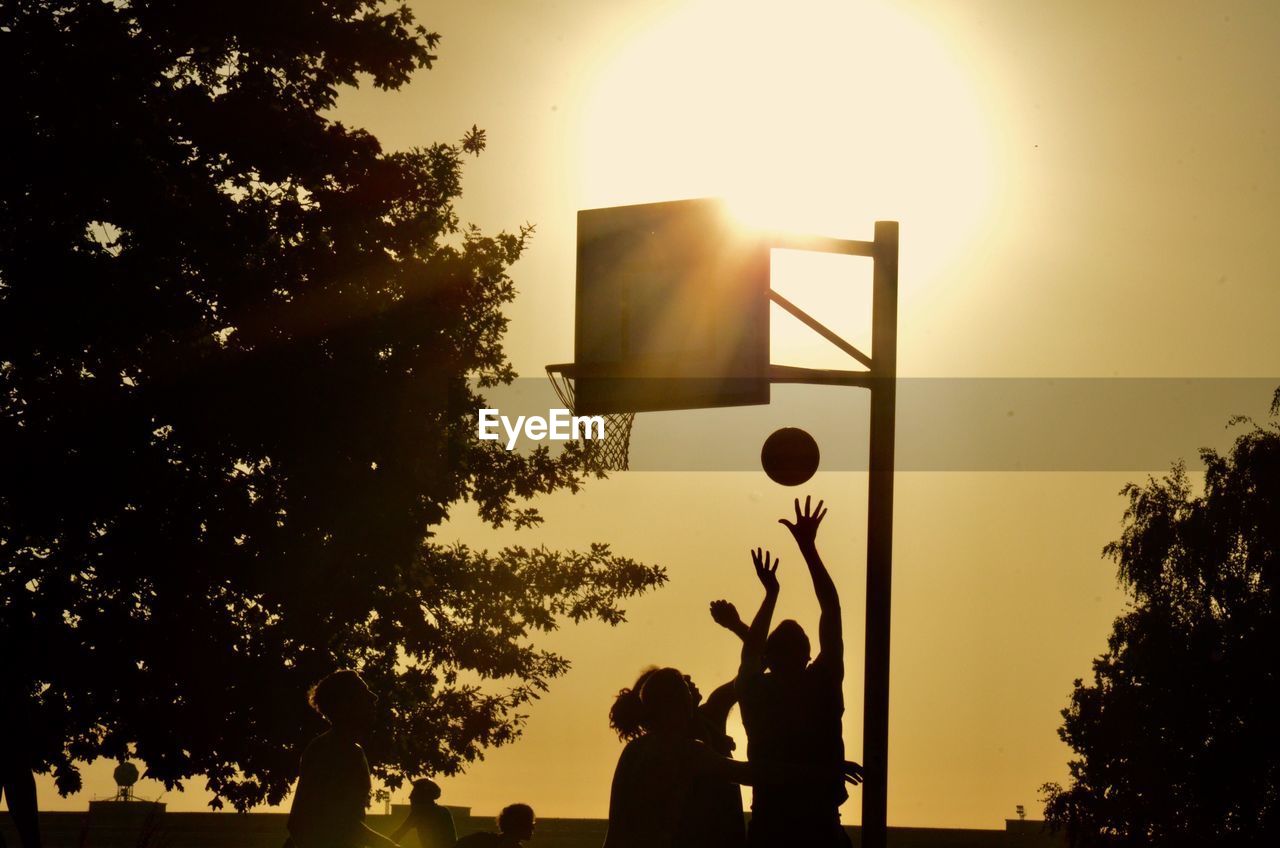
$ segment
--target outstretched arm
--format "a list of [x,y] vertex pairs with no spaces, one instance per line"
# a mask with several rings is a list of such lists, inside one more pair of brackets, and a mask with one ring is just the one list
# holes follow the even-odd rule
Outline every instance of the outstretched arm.
[[719,732],[723,734],[729,714],[737,700],[736,679],[727,682],[716,688],[698,708],[702,716]]
[[819,526],[826,513],[821,500],[815,508],[811,509],[811,499],[806,497],[803,513],[798,498],[795,502],[795,522],[780,518],[780,522],[788,527],[796,541],[810,573],[820,609],[818,661],[843,675],[842,617],[839,599],[835,585],[816,548],[816,535]]
[[763,654],[780,588],[776,575],[779,559],[772,559],[772,555],[759,548],[752,552],[752,558],[757,576],[765,590],[765,596],[751,624],[743,643],[740,667],[738,677],[739,682],[748,676],[759,672],[763,667]]
[[[729,713],[737,700],[736,678],[716,688],[699,708],[700,712],[722,733]],[[747,637],[749,628],[742,620],[735,606],[727,600],[717,600],[710,603],[710,614],[714,621],[744,641]]]
[[859,764],[849,761],[828,767],[777,761],[742,761],[720,756],[702,743],[694,743],[692,765],[694,773],[708,774],[725,781],[751,786],[770,785],[779,786],[811,783],[817,785],[829,780],[838,778],[855,785],[862,783],[862,769]]
[[742,640],[746,640],[749,628],[742,620],[735,606],[727,600],[718,600],[710,602],[710,615],[716,623],[728,630]]

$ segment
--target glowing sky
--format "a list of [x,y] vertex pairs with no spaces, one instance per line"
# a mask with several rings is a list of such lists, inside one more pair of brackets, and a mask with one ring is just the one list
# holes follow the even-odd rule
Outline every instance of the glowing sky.
[[[519,372],[536,377],[546,363],[572,360],[574,213],[579,208],[723,194],[748,218],[847,237],[869,238],[875,218],[902,221],[900,373],[906,376],[1276,376],[1280,371],[1280,285],[1280,108],[1280,7],[1273,3],[1058,0],[751,2],[724,0],[452,0],[412,4],[424,25],[443,34],[437,66],[399,92],[353,91],[343,96],[336,118],[371,129],[389,149],[457,139],[474,123],[486,129],[490,148],[466,167],[462,216],[489,231],[536,223],[536,240],[512,272],[521,293],[510,314],[509,353]],[[1068,751],[1054,735],[1074,677],[1085,675],[1123,601],[1099,549],[1119,533],[1123,474],[913,473],[897,483],[889,824],[996,828],[1021,803],[1037,814],[1039,784],[1064,778]],[[605,723],[610,696],[647,663],[680,665],[709,689],[734,673],[736,648],[704,613],[708,600],[727,596],[748,616],[759,598],[745,551],[766,544],[782,554],[784,593],[779,613],[816,626],[816,606],[787,535],[775,522],[789,508],[789,495],[755,472],[703,474],[624,474],[545,501],[546,526],[518,535],[488,531],[463,509],[441,535],[481,546],[542,543],[563,548],[607,540],[621,553],[668,566],[672,584],[632,605],[628,625],[569,628],[547,642],[574,660],[574,670],[531,710],[526,738],[445,784],[445,800],[488,812],[519,799],[546,816],[603,816],[618,745]],[[848,661],[846,743],[852,756],[860,749],[865,477],[824,472],[806,487],[832,505],[821,543],[844,597]],[[781,257],[774,262],[781,281],[836,317],[835,328],[861,333],[856,292],[834,289],[841,261]],[[774,356],[796,364],[831,364],[780,323]],[[83,807],[85,796],[56,798],[42,783],[45,807]],[[171,809],[203,807],[203,795],[166,796]],[[94,769],[89,793],[107,793],[109,767]],[[1185,451],[1230,437],[1215,429]],[[858,821],[856,793],[844,820]]]

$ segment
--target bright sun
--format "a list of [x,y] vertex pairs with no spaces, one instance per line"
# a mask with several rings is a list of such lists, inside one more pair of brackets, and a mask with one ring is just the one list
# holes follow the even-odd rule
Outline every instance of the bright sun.
[[897,219],[903,224],[903,295],[925,288],[963,251],[987,216],[994,194],[991,144],[986,121],[963,71],[937,34],[883,1],[797,0],[787,4],[725,0],[692,0],[613,53],[597,74],[584,117],[579,208],[705,196],[723,196],[739,216],[759,226],[869,239],[874,219]]

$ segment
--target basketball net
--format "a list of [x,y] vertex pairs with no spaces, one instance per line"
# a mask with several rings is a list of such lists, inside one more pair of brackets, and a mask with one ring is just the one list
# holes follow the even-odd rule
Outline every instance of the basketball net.
[[[578,439],[594,468],[604,471],[624,471],[628,469],[630,438],[635,412],[604,414],[605,430],[603,439]],[[558,397],[565,407],[576,414],[574,404],[574,379],[563,366],[549,366],[545,369]]]

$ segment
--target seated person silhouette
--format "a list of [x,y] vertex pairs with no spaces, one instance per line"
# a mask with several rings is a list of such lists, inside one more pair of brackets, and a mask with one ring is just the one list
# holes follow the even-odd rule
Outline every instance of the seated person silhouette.
[[453,819],[449,810],[436,802],[441,796],[441,789],[434,781],[425,778],[414,781],[410,796],[410,811],[403,823],[391,835],[392,840],[399,843],[408,831],[415,830],[420,848],[453,848],[457,838]]
[[532,838],[535,822],[534,810],[526,804],[517,803],[505,807],[497,817],[499,833],[479,832],[468,835],[457,841],[456,848],[516,848]]
[[[831,774],[830,767],[845,761],[842,734],[843,694],[843,651],[841,613],[837,590],[816,549],[816,532],[826,512],[821,501],[813,510],[807,497],[802,511],[797,498],[794,521],[781,520],[794,537],[805,560],[820,605],[819,656],[810,664],[810,643],[802,627],[793,620],[782,621],[772,633],[768,632],[780,588],[776,573],[779,561],[759,549],[752,553],[756,572],[766,594],[744,640],[737,686],[741,712],[748,739],[748,761],[756,762],[788,761],[812,767],[818,773]],[[750,848],[846,846],[850,844],[840,822],[839,807],[848,796],[842,779],[831,777],[815,788],[768,783],[755,787],[747,843]]]
[[359,741],[374,724],[377,699],[356,671],[342,670],[328,675],[312,687],[309,693],[309,703],[329,723],[330,728],[309,743],[302,756],[298,783],[287,825],[294,848],[355,848],[361,846],[392,848],[396,843],[369,828],[363,820],[372,789],[369,767]]

